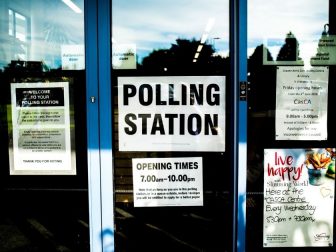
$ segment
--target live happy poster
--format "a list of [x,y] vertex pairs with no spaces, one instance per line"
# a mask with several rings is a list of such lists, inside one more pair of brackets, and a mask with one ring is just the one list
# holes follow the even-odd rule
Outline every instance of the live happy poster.
[[333,227],[334,205],[335,179],[335,149],[331,148],[321,148],[317,149],[264,149],[264,209],[263,243],[264,247],[304,247],[308,246],[319,247],[329,247],[333,246]]

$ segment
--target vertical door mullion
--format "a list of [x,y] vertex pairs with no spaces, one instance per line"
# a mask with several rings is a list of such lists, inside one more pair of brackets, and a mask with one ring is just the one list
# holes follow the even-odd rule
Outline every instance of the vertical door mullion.
[[238,77],[240,86],[239,89],[239,96],[246,96],[246,99],[240,99],[238,106],[238,127],[239,131],[238,151],[238,155],[239,159],[238,164],[238,198],[237,231],[237,251],[245,251],[246,217],[246,196],[247,162],[247,101],[248,97],[247,92],[248,92],[247,71],[247,0],[240,0],[237,12],[239,17],[237,18],[238,24],[238,42],[237,40],[238,48]]
[[87,88],[87,99],[88,103],[87,108],[88,142],[88,161],[90,224],[90,249],[92,252],[103,251],[113,251],[114,243],[113,200],[112,134],[111,91],[111,77],[110,50],[111,33],[110,0],[86,0],[85,5],[85,18],[86,66]]
[[233,234],[232,239],[232,251],[237,251],[237,218],[238,196],[237,186],[238,180],[238,150],[237,146],[238,140],[238,133],[237,129],[238,123],[237,121],[238,117],[238,98],[239,96],[238,89],[239,84],[238,71],[238,13],[239,1],[231,0],[230,3],[230,49],[231,73],[232,89],[230,97],[227,102],[231,108],[230,129],[231,134],[230,143],[232,147],[231,164],[230,169],[232,169],[232,179],[231,177],[232,185],[233,200],[232,209],[232,216],[233,220],[232,231]]
[[88,168],[88,179],[89,201],[89,217],[90,239],[90,251],[98,252],[102,250],[102,244],[101,233],[102,227],[101,222],[101,195],[100,174],[99,135],[99,108],[97,100],[98,98],[98,58],[97,13],[97,7],[96,0],[85,0],[85,13],[84,17],[85,21],[85,42],[86,78],[87,124]]
[[111,74],[111,0],[98,0],[98,57],[99,97],[99,106],[100,150],[101,172],[101,188],[102,210],[102,233],[103,251],[111,251],[114,246],[114,205],[113,182],[112,142],[112,111]]

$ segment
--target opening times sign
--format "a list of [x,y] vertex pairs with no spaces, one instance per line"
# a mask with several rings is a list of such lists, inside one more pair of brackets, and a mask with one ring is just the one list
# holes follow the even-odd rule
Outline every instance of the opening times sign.
[[191,158],[154,158],[132,159],[133,175],[133,186],[134,206],[137,207],[175,206],[203,206],[203,172],[202,157],[193,157]]
[[119,151],[126,151],[225,151],[225,76],[170,76],[168,77],[118,77],[119,134]]
[[335,167],[334,152],[330,147],[325,149],[266,149],[264,152],[264,199],[263,242],[264,247],[301,247],[312,246],[314,247],[333,246],[334,199],[335,185]]
[[15,175],[43,175],[54,174],[63,175],[76,173],[74,164],[72,164],[70,129],[69,92],[68,82],[59,82],[57,83],[11,83],[11,89],[12,111],[12,123],[9,127],[9,133],[12,137],[11,145],[9,146],[10,160],[11,165],[10,170],[10,174]]
[[286,66],[287,67],[278,67],[277,71],[276,110],[276,140],[327,140],[327,124],[328,78],[328,67],[314,67],[306,70],[302,67],[298,67],[294,66],[290,67]]

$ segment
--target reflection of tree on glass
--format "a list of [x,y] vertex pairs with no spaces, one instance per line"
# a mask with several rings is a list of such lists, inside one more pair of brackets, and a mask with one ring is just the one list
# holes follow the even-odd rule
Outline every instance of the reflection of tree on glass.
[[221,74],[229,67],[223,67],[223,65],[228,66],[229,62],[229,59],[218,55],[214,55],[215,51],[212,45],[208,44],[204,44],[201,52],[196,62],[193,61],[195,53],[199,45],[199,41],[195,40],[177,39],[175,44],[172,44],[169,49],[165,49],[155,50],[150,53],[149,56],[145,57],[142,62],[141,69],[146,71],[150,71],[154,73],[177,74],[202,74]]
[[274,65],[267,65],[263,64],[263,54],[266,53],[268,61],[273,61],[271,54],[267,47],[263,45],[258,45],[255,49],[254,53],[249,57],[248,62],[249,81],[251,85],[249,104],[251,111],[264,111],[270,109],[269,104],[275,103],[274,98],[271,94],[275,91],[275,85],[272,84],[275,83],[275,71],[276,69]]
[[289,32],[286,37],[285,42],[285,43],[281,48],[277,57],[277,61],[297,61],[299,58],[299,44],[297,40],[292,32]]

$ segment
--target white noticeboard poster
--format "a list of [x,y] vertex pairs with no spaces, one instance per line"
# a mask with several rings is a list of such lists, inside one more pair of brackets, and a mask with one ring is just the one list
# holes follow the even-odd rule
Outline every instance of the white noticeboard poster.
[[119,136],[119,151],[210,151],[218,152],[225,151],[225,76],[168,76],[164,77],[118,77]]
[[136,58],[136,44],[123,44],[113,43],[112,48],[112,65],[113,69],[136,69],[137,65]]
[[132,159],[133,177],[133,186],[134,206],[139,207],[177,206],[203,206],[203,172],[202,157],[191,157],[189,158],[154,158]]
[[264,200],[263,247],[305,247],[309,246],[316,247],[333,247],[334,192],[335,188],[335,149],[328,148],[324,149],[266,149],[264,152]]
[[322,35],[322,36],[318,42],[316,55],[313,56],[310,61],[311,65],[336,65],[336,37],[335,35],[331,35],[325,34],[326,35]]
[[85,50],[84,45],[61,45],[62,57],[62,70],[84,70],[85,68]]
[[276,140],[327,140],[327,116],[328,94],[328,67],[315,67],[306,70],[302,67],[298,67],[294,66],[290,67],[277,67],[276,108]]
[[12,124],[9,124],[9,136],[12,137],[9,148],[10,160],[10,175],[71,175],[76,174],[75,163],[75,158],[71,150],[70,123],[69,98],[69,86],[68,82],[58,82],[56,83],[11,83],[11,90],[12,114]]

